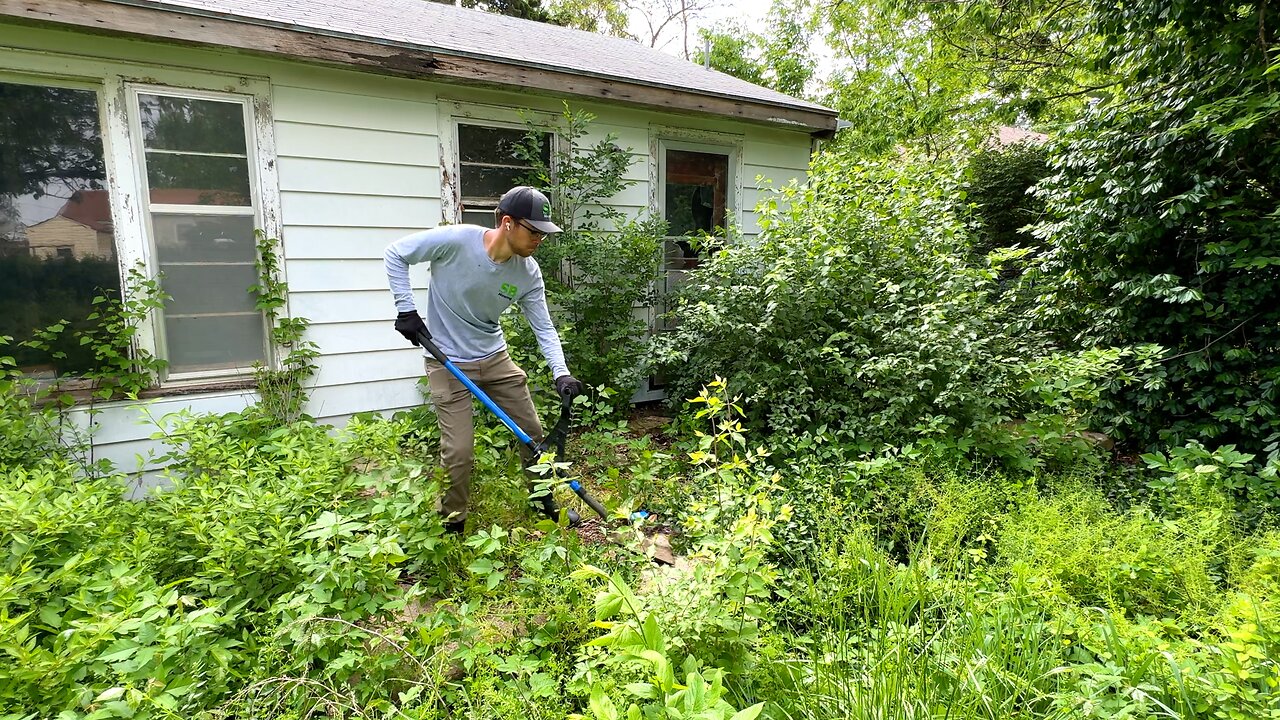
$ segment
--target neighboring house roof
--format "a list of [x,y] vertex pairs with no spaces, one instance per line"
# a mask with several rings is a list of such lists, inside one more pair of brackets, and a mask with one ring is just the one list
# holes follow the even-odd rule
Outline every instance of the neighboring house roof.
[[733,117],[828,132],[835,129],[836,111],[700,66],[628,40],[422,0],[44,0],[34,4],[20,3],[15,10],[0,10],[0,15],[122,33],[370,67],[397,74],[548,92]]
[[[58,217],[63,217],[96,231],[106,233],[112,233],[113,229],[108,191],[103,189],[93,190],[76,190],[54,217],[28,227],[36,227]],[[210,200],[217,200],[221,192],[196,189],[174,188],[151,189],[148,201],[153,204],[204,205],[210,204]]]
[[1032,131],[1010,126],[1002,126],[997,129],[996,138],[998,145],[1003,146],[1011,145],[1021,142],[1041,143],[1048,140],[1049,136],[1043,133]]
[[107,190],[78,190],[69,198],[57,214],[99,232],[111,233],[112,229],[111,213]]

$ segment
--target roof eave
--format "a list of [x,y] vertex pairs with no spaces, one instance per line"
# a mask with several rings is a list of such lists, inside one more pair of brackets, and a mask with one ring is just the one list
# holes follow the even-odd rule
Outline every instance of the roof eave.
[[835,129],[836,114],[812,109],[727,97],[516,64],[386,41],[321,32],[309,29],[272,24],[249,18],[207,15],[113,0],[41,0],[40,4],[14,0],[0,0],[0,17],[42,25],[71,26],[99,34],[120,35],[198,46],[228,48],[238,51],[350,67],[382,74],[509,89],[536,90],[555,95],[584,98],[648,108],[710,115],[825,134]]

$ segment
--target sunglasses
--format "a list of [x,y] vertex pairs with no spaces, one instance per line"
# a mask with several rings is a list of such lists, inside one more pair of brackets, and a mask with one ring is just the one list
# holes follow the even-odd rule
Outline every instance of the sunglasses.
[[537,238],[541,238],[545,237],[547,233],[537,229],[522,220],[517,220],[517,223],[527,230]]

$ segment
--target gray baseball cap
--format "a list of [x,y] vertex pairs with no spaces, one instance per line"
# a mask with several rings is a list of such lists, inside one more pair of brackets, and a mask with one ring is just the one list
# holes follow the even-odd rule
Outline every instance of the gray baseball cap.
[[529,186],[517,186],[505,193],[499,201],[498,208],[502,214],[527,221],[531,226],[544,233],[560,233],[562,229],[551,221],[551,202],[541,191]]

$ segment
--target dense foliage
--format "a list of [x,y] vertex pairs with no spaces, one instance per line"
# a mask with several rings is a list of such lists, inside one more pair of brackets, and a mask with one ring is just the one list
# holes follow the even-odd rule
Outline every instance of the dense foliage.
[[[551,480],[584,482],[617,516],[619,546],[526,516],[526,481],[507,431],[487,416],[478,421],[471,532],[448,537],[431,507],[438,491],[437,442],[429,413],[354,418],[341,431],[318,426],[300,414],[312,361],[305,320],[277,317],[287,295],[263,237],[259,307],[273,316],[273,341],[296,354],[276,370],[260,368],[262,402],[238,414],[152,417],[162,452],[141,477],[90,459],[78,416],[18,369],[10,340],[0,339],[0,718],[576,718],[644,720],[947,717],[982,718],[1280,718],[1280,431],[1276,416],[1276,98],[1266,3],[857,0],[817,8],[859,64],[837,77],[831,92],[855,124],[815,159],[807,184],[782,186],[759,206],[760,237],[715,247],[690,277],[653,355],[670,382],[672,418],[618,419],[626,394],[578,399],[588,421],[570,440],[570,455],[537,465]],[[540,252],[572,367],[605,394],[634,387],[639,339],[631,305],[647,301],[661,226],[626,222],[606,202],[626,189],[630,152],[586,131],[586,116],[565,111],[566,149],[544,173],[568,233]],[[102,363],[108,399],[146,385],[158,361],[128,352],[149,294],[128,292],[84,343]],[[990,122],[1073,117],[1046,147],[991,148]],[[675,567],[653,569],[637,539],[658,525],[674,533]],[[787,33],[750,46],[781,48],[807,32],[805,2],[785,0]],[[798,68],[752,56],[738,69],[780,83]],[[515,351],[534,353],[530,338],[514,331]],[[627,527],[638,507],[658,514]],[[555,401],[534,388],[545,417]],[[145,503],[125,499],[160,483]]]
[[1070,343],[1157,343],[1169,349],[1158,374],[1159,386],[1129,387],[1105,398],[1111,428],[1142,446],[1199,439],[1271,453],[1278,432],[1276,382],[1280,374],[1279,228],[1276,219],[1278,98],[1270,68],[1271,28],[1264,22],[1265,2],[1218,4],[1164,0],[1136,5],[1098,5],[1093,17],[1104,47],[1097,60],[1126,81],[1065,133],[1042,191],[1051,217],[1037,232],[1052,248],[1031,285],[1043,309],[1039,321]]
[[[563,140],[547,164],[539,152],[543,128],[530,119],[525,147],[517,151],[534,170],[529,182],[548,191],[553,201],[553,219],[563,231],[551,237],[534,256],[542,270],[547,289],[547,296],[572,374],[593,388],[604,388],[619,408],[627,404],[645,367],[641,359],[647,327],[643,315],[635,310],[653,303],[653,279],[656,274],[665,223],[655,218],[628,218],[606,201],[635,184],[628,172],[634,161],[631,150],[617,146],[614,135],[592,137],[593,114],[565,106],[556,133]],[[521,323],[507,323],[507,334],[524,367],[538,367],[543,363],[531,332]]]
[[572,466],[613,508],[664,507],[684,557],[674,568],[654,572],[644,556],[590,543],[521,514],[524,481],[504,429],[488,422],[479,427],[476,524],[466,539],[448,539],[432,510],[435,440],[424,417],[356,419],[336,437],[307,422],[283,426],[258,409],[222,416],[175,416],[164,421],[170,486],[145,503],[124,499],[122,473],[85,477],[71,461],[52,457],[0,468],[0,713],[7,717],[461,717],[796,718],[955,714],[992,718],[1039,717],[1270,717],[1279,712],[1280,540],[1273,531],[1244,535],[1230,519],[1230,501],[1207,482],[1235,458],[1203,458],[1187,483],[1173,466],[1150,476],[1169,483],[1159,502],[1117,509],[1101,490],[1124,473],[1085,464],[1061,473],[1004,472],[898,459],[857,460],[824,451],[795,459],[757,444],[740,421],[746,408],[717,381],[690,404],[686,423],[660,441],[620,428],[578,436],[583,453]]

